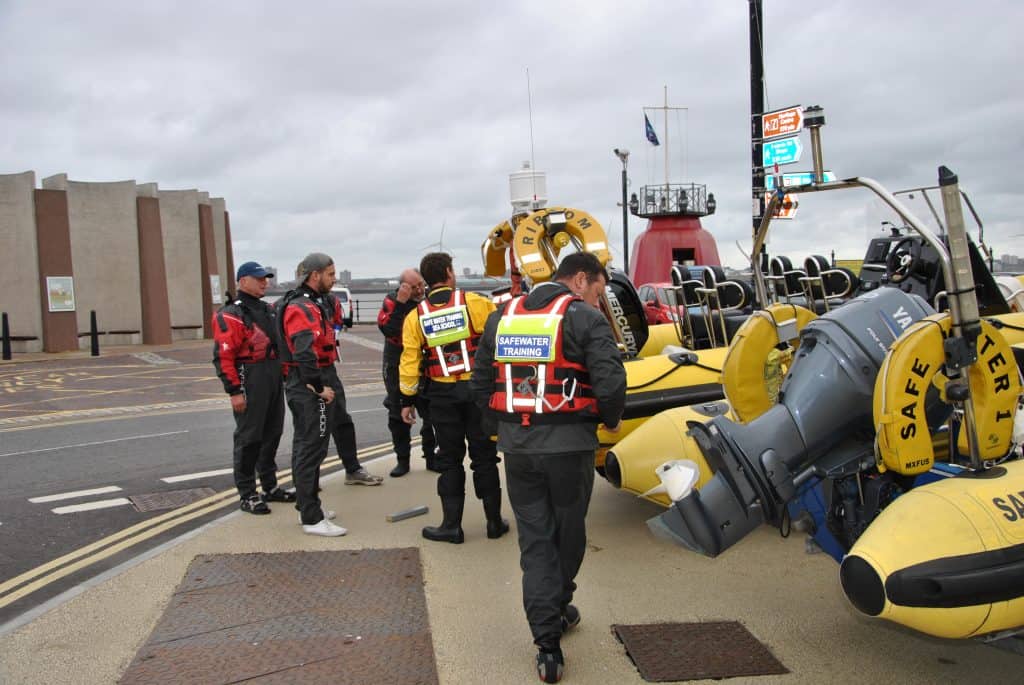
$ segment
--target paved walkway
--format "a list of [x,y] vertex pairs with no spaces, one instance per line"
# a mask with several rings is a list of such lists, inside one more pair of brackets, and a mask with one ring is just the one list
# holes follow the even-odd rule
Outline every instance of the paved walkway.
[[[0,635],[0,683],[115,683],[150,634],[193,558],[200,554],[419,547],[431,630],[440,683],[534,683],[533,649],[520,602],[520,574],[515,533],[494,541],[486,539],[482,506],[470,496],[466,504],[465,545],[430,543],[420,537],[421,526],[439,521],[434,475],[423,470],[422,459],[414,459],[414,471],[402,479],[390,479],[380,488],[346,487],[337,477],[324,481],[324,500],[351,532],[344,538],[326,539],[302,535],[291,507],[277,504],[269,517],[254,517],[235,512],[57,599],[27,623]],[[589,550],[580,576],[577,602],[584,618],[579,629],[565,640],[567,683],[643,683],[611,629],[612,624],[734,620],[742,622],[791,671],[789,675],[729,680],[736,683],[965,683],[1019,682],[1023,662],[1019,656],[976,643],[934,640],[858,615],[847,603],[838,584],[838,566],[824,554],[808,555],[801,535],[782,540],[777,531],[763,527],[718,559],[706,559],[652,538],[643,522],[661,509],[617,491],[598,478],[588,522]],[[394,523],[385,522],[387,514],[420,504],[431,506],[429,515]],[[367,463],[372,472],[385,476],[395,461],[390,455]]]

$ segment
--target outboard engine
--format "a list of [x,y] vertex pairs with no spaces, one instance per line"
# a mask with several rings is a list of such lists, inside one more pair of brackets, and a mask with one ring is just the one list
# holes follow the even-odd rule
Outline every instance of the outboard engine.
[[834,477],[848,470],[851,474],[873,461],[872,400],[876,377],[888,348],[910,324],[935,312],[921,297],[892,288],[880,288],[857,298],[810,323],[802,332],[797,356],[781,388],[779,403],[746,425],[718,416],[705,424],[690,421],[687,427],[715,476],[700,490],[691,492],[648,523],[654,533],[714,558],[763,523],[781,524],[787,502],[795,495],[798,485],[813,475]]
[[625,349],[628,358],[636,358],[649,337],[649,330],[643,305],[633,284],[624,272],[608,267],[609,279],[606,288],[605,295],[609,311],[605,312]]

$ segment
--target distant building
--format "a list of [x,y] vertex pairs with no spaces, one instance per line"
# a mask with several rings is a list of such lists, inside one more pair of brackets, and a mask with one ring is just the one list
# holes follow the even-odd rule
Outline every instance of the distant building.
[[351,271],[346,269],[338,272],[337,276],[337,280],[341,283],[347,285],[352,282],[352,278]]
[[463,276],[468,277],[472,276],[472,269],[468,267],[464,267],[463,270]]

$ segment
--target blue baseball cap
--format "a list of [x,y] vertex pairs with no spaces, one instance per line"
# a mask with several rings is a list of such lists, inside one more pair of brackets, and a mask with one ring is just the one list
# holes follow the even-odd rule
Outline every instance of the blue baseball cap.
[[268,277],[272,278],[275,276],[269,271],[256,262],[245,262],[237,269],[236,281],[246,276],[261,278]]

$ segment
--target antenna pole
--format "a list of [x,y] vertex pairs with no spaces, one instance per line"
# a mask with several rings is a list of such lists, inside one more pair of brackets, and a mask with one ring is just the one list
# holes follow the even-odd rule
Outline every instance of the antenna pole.
[[663,110],[665,125],[664,141],[665,161],[665,179],[666,193],[668,192],[669,182],[669,147],[668,124],[668,113],[667,84],[664,87],[664,105]]

